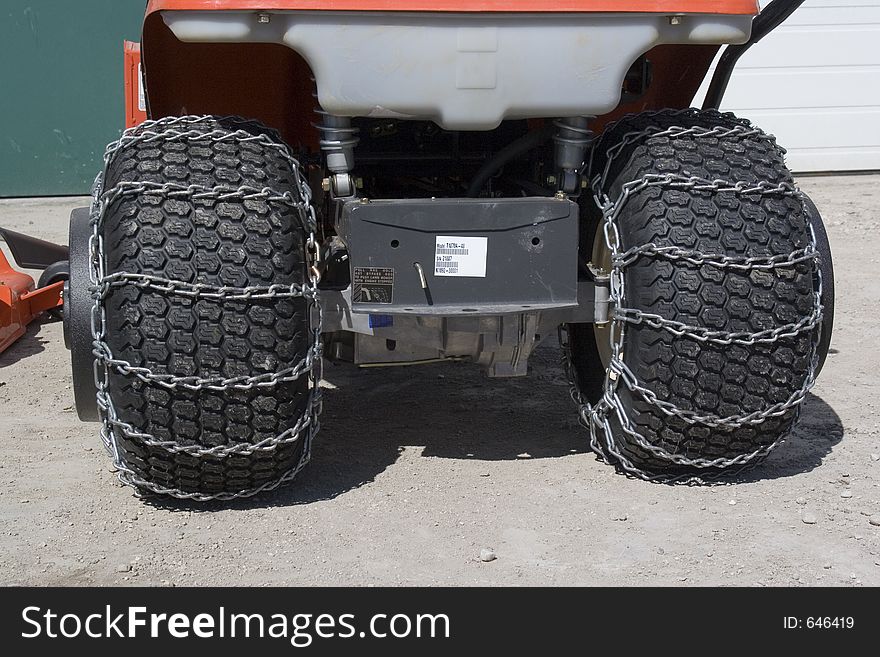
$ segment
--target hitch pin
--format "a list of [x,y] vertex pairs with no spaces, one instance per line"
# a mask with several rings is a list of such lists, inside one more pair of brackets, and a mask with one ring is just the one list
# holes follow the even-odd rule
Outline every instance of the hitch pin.
[[417,272],[419,277],[421,288],[424,290],[427,303],[429,306],[433,306],[433,300],[424,271],[422,267],[419,262],[414,262],[413,265]]
[[428,286],[426,278],[424,271],[422,267],[419,262],[414,262],[413,265],[417,272],[419,277],[421,286],[423,290],[427,290]]

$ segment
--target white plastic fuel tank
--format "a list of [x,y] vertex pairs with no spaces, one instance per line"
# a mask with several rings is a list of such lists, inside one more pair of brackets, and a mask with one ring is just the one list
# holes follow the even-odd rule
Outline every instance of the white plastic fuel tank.
[[749,38],[752,16],[696,14],[671,17],[663,14],[555,14],[328,12],[280,12],[166,11],[162,17],[178,39],[187,42],[252,42],[285,44],[300,53],[310,65],[315,76],[319,103],[325,111],[342,116],[432,120],[449,130],[489,130],[505,119],[592,115],[604,114],[618,105],[625,72],[639,56],[657,44],[691,43],[710,44],[741,43]]

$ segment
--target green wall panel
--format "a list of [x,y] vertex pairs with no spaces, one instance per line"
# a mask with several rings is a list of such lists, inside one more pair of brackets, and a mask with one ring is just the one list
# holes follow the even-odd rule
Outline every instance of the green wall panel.
[[104,146],[119,135],[124,123],[123,64],[123,39],[139,41],[146,0],[0,0],[0,197],[19,196],[87,194],[100,165]]

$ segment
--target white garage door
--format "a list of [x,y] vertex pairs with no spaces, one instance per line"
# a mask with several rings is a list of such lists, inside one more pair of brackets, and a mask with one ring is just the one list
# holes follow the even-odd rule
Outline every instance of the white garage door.
[[[751,120],[763,129],[776,135],[780,144],[788,149],[788,166],[796,172],[880,169],[880,0],[808,0],[781,26],[750,49],[739,61],[721,106]],[[701,105],[706,87],[705,83],[694,102]]]

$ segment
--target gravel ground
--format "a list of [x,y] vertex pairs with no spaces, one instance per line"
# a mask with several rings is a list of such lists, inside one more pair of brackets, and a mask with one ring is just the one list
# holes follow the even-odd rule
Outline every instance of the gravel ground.
[[[687,487],[650,484],[620,476],[592,456],[569,399],[555,343],[539,348],[528,379],[488,380],[476,367],[463,364],[363,371],[347,366],[328,366],[324,425],[310,465],[293,487],[249,501],[215,506],[146,503],[117,482],[98,440],[96,425],[79,423],[73,409],[68,357],[59,323],[37,324],[0,359],[0,584],[279,585],[857,585],[880,585],[880,528],[880,524],[878,379],[880,331],[876,319],[880,266],[875,245],[880,234],[880,176],[808,177],[800,182],[826,217],[837,266],[837,316],[832,352],[795,433],[763,465],[727,486]],[[65,243],[67,214],[84,199],[0,201],[0,225]]]

